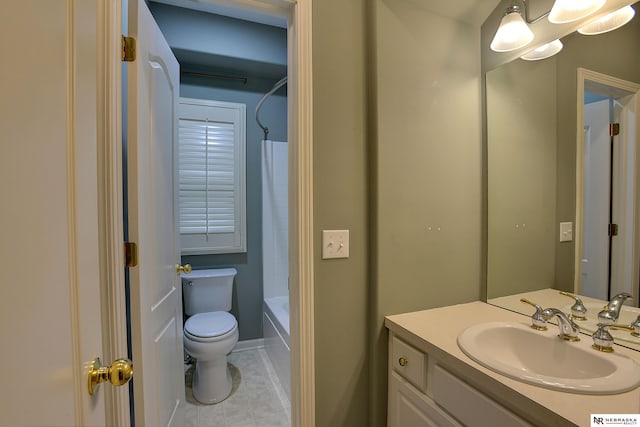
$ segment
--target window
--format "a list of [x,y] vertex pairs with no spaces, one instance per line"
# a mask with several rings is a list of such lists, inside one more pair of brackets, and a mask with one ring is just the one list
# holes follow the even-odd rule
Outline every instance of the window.
[[245,184],[246,106],[241,104],[185,98],[181,98],[179,113],[179,229],[182,254],[202,254],[246,252],[246,188]]

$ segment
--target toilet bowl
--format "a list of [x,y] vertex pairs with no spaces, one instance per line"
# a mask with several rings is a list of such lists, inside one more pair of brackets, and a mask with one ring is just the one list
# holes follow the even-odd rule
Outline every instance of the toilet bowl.
[[236,274],[236,269],[210,269],[208,270],[195,270],[182,276],[185,313],[190,316],[184,324],[184,349],[196,361],[192,389],[195,399],[204,404],[218,403],[228,397],[232,389],[232,378],[227,363],[227,356],[233,349],[239,338],[237,319],[230,313],[233,279]]
[[230,371],[227,365],[227,356],[238,341],[239,334],[236,319],[228,312],[210,312],[197,314],[189,318],[185,324],[184,331],[184,345],[186,352],[196,360],[196,368],[193,378],[192,389],[195,399],[204,404],[210,404],[217,403],[223,400],[230,394],[232,387],[232,380]]

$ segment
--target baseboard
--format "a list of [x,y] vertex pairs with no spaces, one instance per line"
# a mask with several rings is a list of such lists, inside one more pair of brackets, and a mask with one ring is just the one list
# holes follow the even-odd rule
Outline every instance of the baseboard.
[[263,337],[258,339],[248,340],[239,341],[231,352],[236,352],[264,348],[264,341]]

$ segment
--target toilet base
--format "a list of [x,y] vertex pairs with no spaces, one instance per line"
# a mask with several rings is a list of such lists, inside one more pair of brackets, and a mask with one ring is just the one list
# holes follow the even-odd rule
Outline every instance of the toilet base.
[[192,385],[192,389],[194,397],[198,402],[205,404],[213,404],[221,402],[230,395],[232,388],[232,379],[230,370],[227,364],[227,357],[224,355],[213,360],[205,361],[196,360],[196,365]]

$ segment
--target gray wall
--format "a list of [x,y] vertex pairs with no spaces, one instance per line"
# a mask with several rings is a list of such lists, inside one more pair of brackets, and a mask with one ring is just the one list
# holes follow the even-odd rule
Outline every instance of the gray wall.
[[[236,71],[242,74],[251,69],[261,71],[257,75],[280,79],[286,72],[287,56],[286,29],[269,26],[167,5],[150,1],[150,9],[181,65],[187,63],[211,66],[219,70],[224,69],[231,72]],[[251,68],[247,67],[247,63],[252,63]]]
[[[367,101],[366,85],[367,81],[365,28],[367,0],[324,0],[313,2],[313,93],[314,217],[315,261],[314,265],[315,295],[316,427],[368,427],[369,357],[367,345],[369,290],[367,265],[369,252],[367,161],[368,145],[366,123]],[[320,260],[321,229],[350,229],[350,257],[346,259]]]
[[369,328],[370,384],[369,422],[358,425],[384,426],[386,419],[387,367],[387,332],[383,325],[384,316],[480,299],[482,270],[481,152],[480,27],[443,17],[427,10],[428,4],[411,0],[374,0],[373,5],[371,62],[373,71],[371,85],[374,98],[368,101],[377,108],[370,116],[371,188],[372,236],[370,308]]
[[[247,253],[183,256],[181,262],[191,264],[195,269],[233,267],[238,271],[234,287],[232,312],[238,320],[240,340],[262,338],[262,306],[263,302],[262,255],[261,141],[264,136],[255,119],[255,108],[262,96],[272,88],[274,83],[286,74],[286,30],[150,2],[150,8],[164,35],[181,63],[180,96],[185,97],[242,103],[246,104],[247,143],[246,148],[247,222]],[[285,86],[264,103],[260,113],[261,122],[269,128],[269,139],[287,141],[287,100]],[[183,73],[186,72],[224,75],[246,78],[246,83],[240,80],[206,77]],[[285,64],[281,64],[283,52]]]
[[516,60],[488,72],[486,76],[488,147],[488,210],[487,297],[491,298],[518,293],[555,287],[556,196],[556,57],[541,61],[530,61]]

